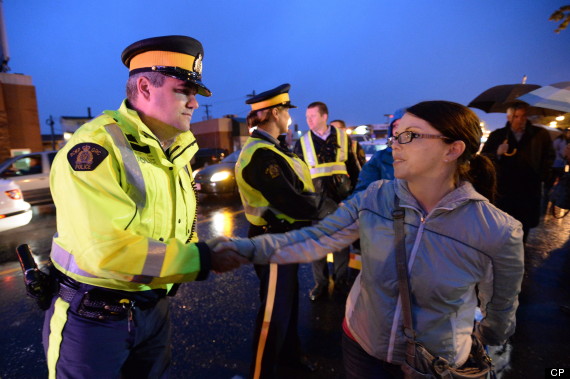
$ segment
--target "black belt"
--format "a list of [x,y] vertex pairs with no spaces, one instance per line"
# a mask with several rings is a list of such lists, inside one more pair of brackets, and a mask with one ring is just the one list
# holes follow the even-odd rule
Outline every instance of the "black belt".
[[134,292],[106,289],[106,288],[89,285],[78,282],[66,276],[61,276],[59,282],[58,296],[70,304],[76,296],[82,296],[77,312],[84,317],[101,320],[119,320],[124,318],[135,308],[145,310],[153,308],[162,299],[166,296],[166,290],[160,289],[146,291]]

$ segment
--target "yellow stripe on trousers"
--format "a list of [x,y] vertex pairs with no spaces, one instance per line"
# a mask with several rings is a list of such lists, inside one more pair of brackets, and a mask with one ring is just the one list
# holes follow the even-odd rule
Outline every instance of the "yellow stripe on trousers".
[[254,373],[254,379],[260,379],[262,359],[267,339],[274,305],[278,270],[277,264],[270,264],[270,272],[264,317],[260,333],[257,350],[256,361]]
[[54,312],[50,320],[50,328],[49,343],[47,355],[47,361],[50,379],[56,379],[56,365],[59,358],[60,348],[62,340],[62,332],[67,320],[67,311],[70,304],[58,297],[54,306]]

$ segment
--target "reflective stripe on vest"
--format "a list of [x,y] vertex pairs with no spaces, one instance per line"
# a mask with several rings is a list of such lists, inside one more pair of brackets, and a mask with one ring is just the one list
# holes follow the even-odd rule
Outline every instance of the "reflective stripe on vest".
[[[115,145],[120,151],[127,179],[132,188],[129,195],[139,209],[143,209],[146,204],[146,188],[142,171],[136,159],[135,155],[121,129],[117,124],[106,124],[105,129],[113,139]],[[140,275],[133,276],[129,281],[144,284],[148,284],[152,281],[153,277],[159,277],[161,273],[166,254],[166,244],[154,240],[148,239],[148,246],[144,266]],[[98,277],[83,270],[78,266],[74,256],[69,252],[53,242],[51,256],[52,260],[67,272],[77,275],[90,278],[98,278]]]
[[310,168],[311,177],[314,179],[319,177],[335,175],[336,174],[343,174],[348,175],[347,171],[346,166],[343,162],[331,162],[329,163],[325,163],[321,164],[316,167]]
[[325,176],[331,176],[337,174],[348,175],[345,162],[348,158],[348,136],[344,131],[332,126],[329,127],[336,129],[337,142],[340,147],[336,149],[336,162],[319,163],[310,132],[307,133],[301,137],[301,145],[303,152],[304,160],[308,165],[313,179]]
[[67,271],[84,277],[95,278],[95,276],[79,268],[75,260],[74,256],[53,241],[50,256],[51,260]]
[[132,149],[120,127],[116,124],[108,124],[104,126],[106,130],[113,139],[115,145],[120,151],[127,180],[131,184],[134,189],[129,195],[135,203],[139,209],[143,209],[146,204],[146,188],[143,175]]
[[[166,244],[149,239],[147,253],[147,257],[141,275],[135,275],[128,281],[132,282],[146,284],[150,284],[150,283],[154,277],[159,277],[163,266],[166,250]],[[66,273],[70,273],[84,277],[93,278],[98,278],[98,277],[79,268],[74,256],[69,252],[53,241],[50,256],[53,262],[57,263]]]
[[270,150],[279,155],[289,164],[299,179],[303,184],[303,190],[307,192],[314,192],[314,188],[308,168],[304,162],[296,157],[291,157],[278,150],[273,143],[260,139],[250,137],[243,148],[236,166],[236,178],[246,217],[251,224],[260,226],[268,224],[263,216],[266,210],[271,210],[277,218],[286,220],[291,223],[299,220],[294,219],[272,207],[262,193],[249,185],[243,178],[242,173],[243,168],[248,165],[254,153],[257,149],[264,148]]

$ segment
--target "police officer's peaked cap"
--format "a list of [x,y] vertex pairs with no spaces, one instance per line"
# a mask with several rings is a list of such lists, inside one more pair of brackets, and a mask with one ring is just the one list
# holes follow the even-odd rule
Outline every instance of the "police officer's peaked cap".
[[201,43],[196,39],[186,36],[173,35],[175,36],[169,36],[155,37],[141,40],[130,45],[123,51],[121,56],[122,62],[130,69],[130,76],[142,72],[158,72],[164,75],[172,77],[192,83],[198,86],[198,93],[204,96],[211,96],[211,92],[202,82],[202,72],[203,48]]
[[289,96],[290,84],[282,84],[282,85],[254,96],[250,98],[245,103],[251,105],[251,110],[254,111],[261,110],[277,106],[282,106],[290,108],[298,108],[291,104]]

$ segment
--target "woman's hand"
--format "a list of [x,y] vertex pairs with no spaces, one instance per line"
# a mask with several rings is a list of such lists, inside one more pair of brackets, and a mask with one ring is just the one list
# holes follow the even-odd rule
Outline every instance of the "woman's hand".
[[226,237],[217,237],[206,242],[211,251],[212,272],[221,273],[236,269],[237,268],[244,264],[250,263],[249,260],[239,254],[234,244]]

